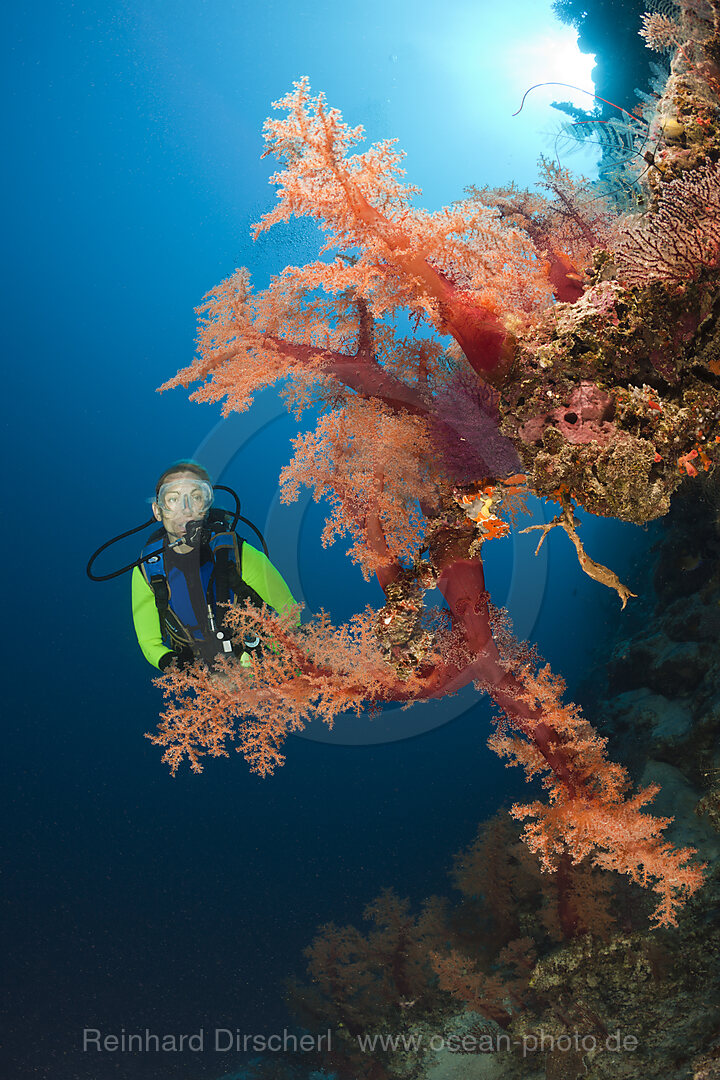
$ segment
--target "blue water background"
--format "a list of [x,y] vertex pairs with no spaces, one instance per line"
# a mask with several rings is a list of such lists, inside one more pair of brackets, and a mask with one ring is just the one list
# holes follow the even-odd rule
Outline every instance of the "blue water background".
[[[406,152],[409,179],[423,188],[422,204],[435,209],[461,196],[466,183],[533,182],[537,155],[551,148],[550,92],[513,121],[521,89],[537,77],[508,62],[506,44],[536,40],[555,26],[546,3],[448,3],[440,24],[435,3],[265,4],[148,1],[111,4],[36,3],[8,13],[4,66],[8,156],[3,179],[6,208],[4,409],[6,624],[3,658],[7,963],[14,990],[9,1010],[10,1052],[17,1060],[8,1077],[213,1077],[233,1063],[211,1057],[82,1056],[81,1030],[191,1032],[203,1025],[270,1033],[286,1022],[280,981],[302,967],[302,951],[321,922],[359,921],[364,906],[386,885],[415,901],[447,889],[451,855],[473,837],[477,823],[527,789],[485,746],[490,710],[483,700],[420,737],[353,747],[292,737],[286,766],[269,780],[252,776],[238,755],[172,779],[143,734],[156,724],[161,697],[133,638],[127,578],[97,586],[84,577],[87,557],[103,540],[145,519],[156,475],[171,461],[194,452],[218,429],[219,409],[190,403],[181,390],[159,396],[154,389],[192,358],[196,306],[205,292],[238,265],[248,264],[260,288],[286,264],[314,255],[314,230],[294,224],[251,245],[248,226],[274,204],[259,133],[270,104],[303,74],[373,140],[397,136]],[[512,612],[530,624],[545,656],[576,685],[619,616],[617,599],[580,574],[566,536],[550,536],[539,613]],[[295,553],[274,525],[270,552],[290,579],[294,554],[306,603],[344,618],[382,595],[345,559],[343,543],[321,549],[322,509],[311,504],[295,522]],[[271,392],[263,425],[249,418],[246,436],[231,431],[222,479],[240,490],[245,514],[264,526],[296,424],[278,413]],[[587,548],[632,583],[648,535],[628,527],[587,522]],[[510,588],[513,554],[527,576],[534,542],[528,537],[488,549],[488,581],[501,603]],[[137,553],[132,541],[112,559],[128,561]],[[382,720],[378,741],[390,735],[391,713]]]

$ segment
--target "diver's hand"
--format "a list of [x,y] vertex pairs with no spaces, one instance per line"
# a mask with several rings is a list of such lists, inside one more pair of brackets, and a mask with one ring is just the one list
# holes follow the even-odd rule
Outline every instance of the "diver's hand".
[[177,648],[161,657],[158,663],[159,671],[164,672],[169,667],[173,667],[178,670],[183,670],[189,666],[194,662],[195,658],[194,652],[190,646],[185,645]]

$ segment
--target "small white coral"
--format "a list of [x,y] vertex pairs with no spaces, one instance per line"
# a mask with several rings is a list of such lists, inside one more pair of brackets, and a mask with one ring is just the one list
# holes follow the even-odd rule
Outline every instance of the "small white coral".
[[659,52],[663,52],[677,47],[682,42],[682,30],[678,21],[662,14],[646,12],[642,17],[642,27],[638,33],[645,39],[647,47]]

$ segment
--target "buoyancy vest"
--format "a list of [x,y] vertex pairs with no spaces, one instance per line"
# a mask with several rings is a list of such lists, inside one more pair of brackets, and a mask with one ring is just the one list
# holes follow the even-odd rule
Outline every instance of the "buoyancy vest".
[[196,566],[206,613],[198,613],[194,607],[186,576],[175,560],[167,559],[166,534],[163,528],[152,534],[142,552],[142,557],[149,556],[141,565],[143,575],[153,592],[160,619],[161,634],[169,649],[188,645],[207,660],[223,651],[228,651],[229,636],[223,626],[225,609],[221,605],[230,602],[241,602],[247,599],[261,607],[263,598],[242,579],[242,539],[228,527],[227,517],[221,512],[206,524],[211,535],[199,550]]

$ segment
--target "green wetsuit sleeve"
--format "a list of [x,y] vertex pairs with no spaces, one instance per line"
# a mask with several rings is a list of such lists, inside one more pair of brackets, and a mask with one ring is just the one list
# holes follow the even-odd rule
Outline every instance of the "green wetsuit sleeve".
[[140,568],[136,566],[132,573],[132,611],[135,630],[139,645],[145,657],[151,665],[158,668],[161,657],[171,651],[162,639],[159,616],[153,591],[145,579]]
[[285,609],[294,606],[296,602],[293,597],[288,586],[279,572],[262,552],[254,548],[249,543],[244,542],[242,548],[242,563],[241,572],[243,580],[253,589],[257,592],[261,599],[279,613]]

